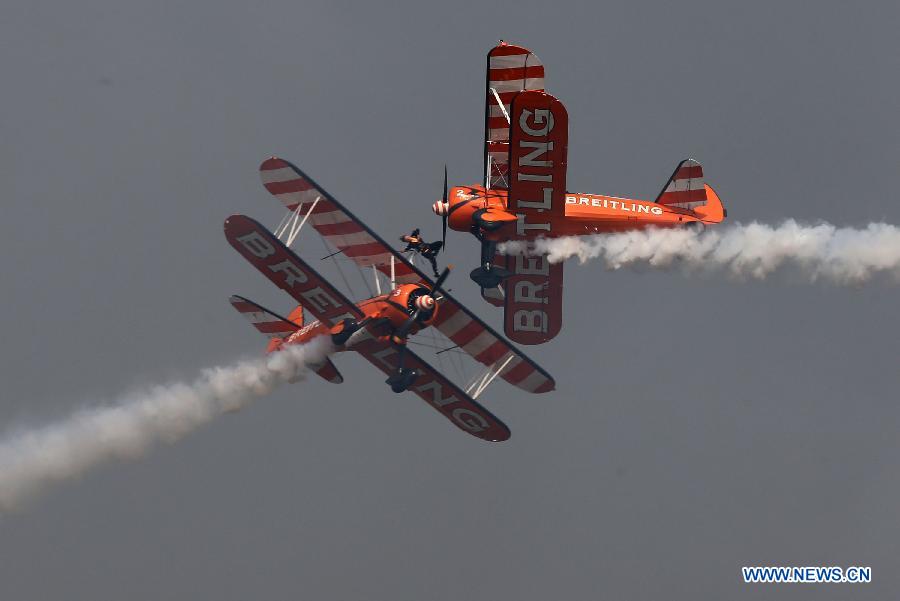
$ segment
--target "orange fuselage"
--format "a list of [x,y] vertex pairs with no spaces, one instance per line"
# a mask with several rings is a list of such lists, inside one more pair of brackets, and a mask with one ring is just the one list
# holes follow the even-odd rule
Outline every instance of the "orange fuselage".
[[[415,298],[428,293],[428,289],[418,284],[404,284],[396,287],[390,292],[356,303],[368,322],[367,328],[373,338],[387,340],[395,330],[408,320],[415,310]],[[342,325],[329,326],[319,321],[313,321],[305,324],[298,330],[286,338],[273,338],[267,348],[268,352],[277,351],[287,345],[303,344],[317,337],[338,333]],[[408,330],[411,335],[432,324],[439,311],[439,306],[435,303],[430,313],[426,313]],[[302,323],[303,315],[303,306],[298,306],[288,315],[288,320],[294,323]],[[338,352],[347,349],[339,347]]]
[[[590,194],[566,193],[564,214],[551,216],[551,226],[549,230],[535,231],[534,236],[554,237],[586,235],[655,227],[678,227],[692,223],[709,224],[721,222],[724,218],[724,211],[721,202],[713,189],[707,185],[708,203],[693,210],[664,205],[648,201]],[[483,211],[484,218],[493,220],[501,225],[495,230],[486,234],[486,238],[501,241],[515,237],[517,218],[513,211],[508,210],[508,192],[502,189],[485,190],[482,185],[454,187],[450,189],[448,226],[452,229],[465,232],[472,231],[476,212]]]

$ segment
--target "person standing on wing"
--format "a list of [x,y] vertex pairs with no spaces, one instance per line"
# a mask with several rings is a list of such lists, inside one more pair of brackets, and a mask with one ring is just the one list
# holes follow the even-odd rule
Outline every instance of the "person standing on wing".
[[403,252],[414,251],[430,262],[435,277],[439,277],[436,259],[444,243],[440,241],[429,243],[424,241],[420,234],[420,229],[416,228],[408,235],[401,236],[400,240],[407,243],[407,245]]

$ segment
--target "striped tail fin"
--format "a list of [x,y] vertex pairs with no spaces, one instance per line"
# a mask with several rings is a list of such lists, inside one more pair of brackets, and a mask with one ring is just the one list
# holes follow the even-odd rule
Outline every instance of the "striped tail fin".
[[654,202],[661,204],[688,209],[693,209],[707,204],[707,192],[704,183],[703,170],[701,164],[693,159],[686,159],[680,162]]

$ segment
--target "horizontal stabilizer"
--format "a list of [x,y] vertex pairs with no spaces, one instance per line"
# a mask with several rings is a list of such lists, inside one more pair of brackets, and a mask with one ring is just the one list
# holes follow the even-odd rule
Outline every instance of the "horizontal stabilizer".
[[270,338],[283,338],[288,336],[299,329],[302,324],[296,324],[253,302],[241,296],[233,295],[229,299],[232,306],[243,316],[261,333]]
[[330,359],[326,357],[321,364],[319,363],[313,366],[315,373],[327,381],[334,384],[342,383],[344,380],[342,376]]

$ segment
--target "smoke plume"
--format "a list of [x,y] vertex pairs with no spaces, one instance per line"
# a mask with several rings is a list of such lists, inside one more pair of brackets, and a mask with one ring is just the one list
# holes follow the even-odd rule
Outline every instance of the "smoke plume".
[[[550,262],[559,262],[571,257],[578,257],[581,263],[600,258],[610,269],[641,268],[677,269],[688,272],[723,272],[739,278],[762,279],[781,269],[806,281],[821,281],[841,285],[857,285],[868,281],[874,276],[881,274],[900,282],[900,228],[884,223],[871,223],[863,228],[836,227],[829,224],[810,226],[787,220],[776,227],[755,223],[713,227],[702,232],[686,229],[652,229],[609,234],[536,240],[534,254],[548,254]],[[522,254],[527,251],[523,242],[511,242],[501,245],[500,250],[507,254]]]
[[178,440],[224,413],[241,409],[258,397],[267,394],[279,385],[302,377],[308,365],[320,362],[330,350],[326,342],[315,341],[305,345],[292,346],[261,359],[242,361],[229,366],[206,369],[194,382],[163,385],[124,398],[114,404],[81,410],[64,420],[39,428],[11,434],[0,442],[0,511],[8,510],[31,498],[53,483],[77,477],[92,468],[107,462],[141,457],[154,443],[170,443]]

